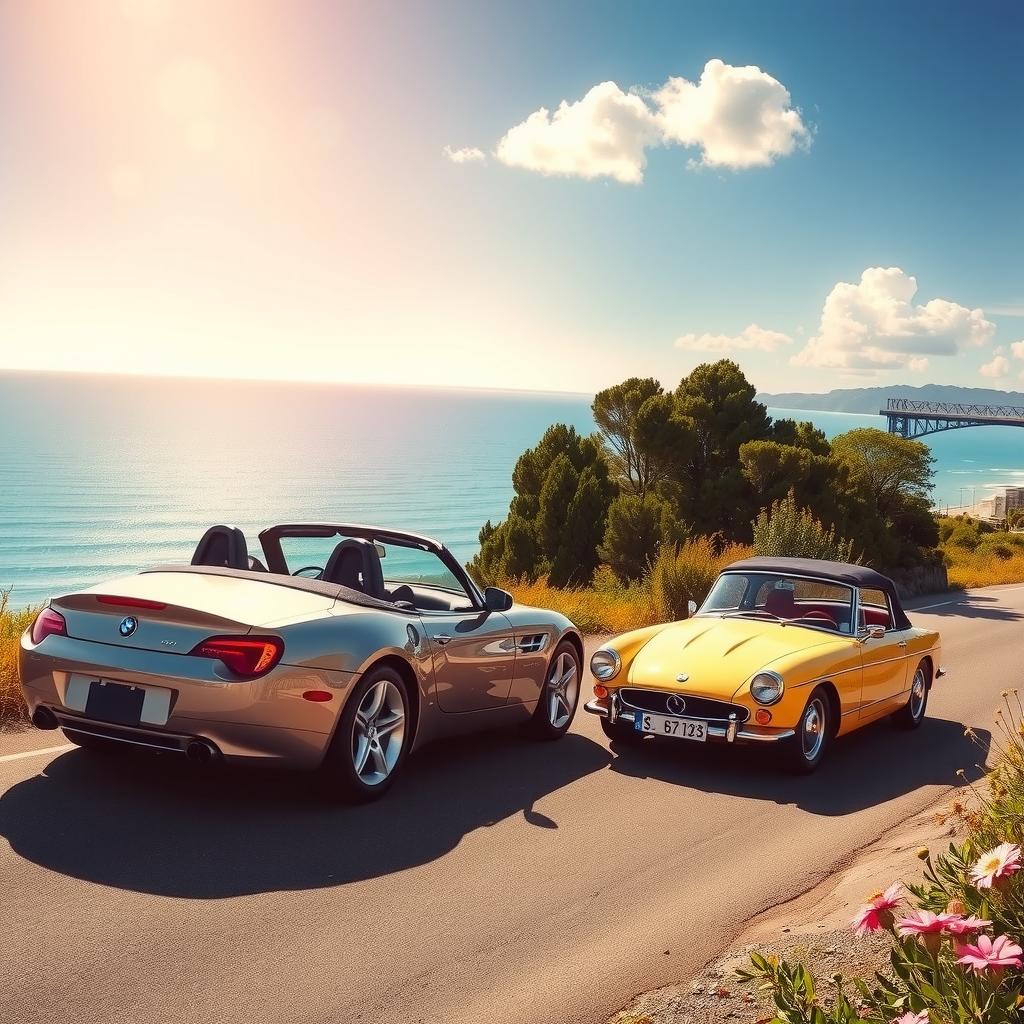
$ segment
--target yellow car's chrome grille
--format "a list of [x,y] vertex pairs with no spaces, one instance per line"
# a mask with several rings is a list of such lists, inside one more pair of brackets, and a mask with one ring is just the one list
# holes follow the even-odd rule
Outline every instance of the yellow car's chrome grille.
[[728,722],[732,714],[736,716],[734,720],[741,725],[749,718],[749,710],[743,706],[724,701],[682,693],[668,692],[632,687],[627,687],[619,691],[620,698],[624,705],[631,708],[648,712],[694,718],[709,721]]

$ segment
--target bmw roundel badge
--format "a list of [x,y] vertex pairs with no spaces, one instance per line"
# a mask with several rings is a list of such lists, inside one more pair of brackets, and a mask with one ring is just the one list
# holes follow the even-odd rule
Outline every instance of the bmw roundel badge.
[[132,635],[136,630],[138,626],[138,620],[133,616],[129,616],[122,619],[119,625],[119,632],[121,636],[126,638]]

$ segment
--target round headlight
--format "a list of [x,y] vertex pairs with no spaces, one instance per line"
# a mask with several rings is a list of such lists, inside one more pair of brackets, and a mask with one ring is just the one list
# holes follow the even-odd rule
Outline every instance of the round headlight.
[[778,702],[782,697],[784,686],[782,677],[775,672],[763,671],[754,676],[751,682],[750,689],[751,696],[761,705],[772,705]]
[[619,673],[621,662],[617,652],[609,648],[601,648],[595,652],[591,659],[590,665],[592,673],[597,680],[606,681],[612,679]]

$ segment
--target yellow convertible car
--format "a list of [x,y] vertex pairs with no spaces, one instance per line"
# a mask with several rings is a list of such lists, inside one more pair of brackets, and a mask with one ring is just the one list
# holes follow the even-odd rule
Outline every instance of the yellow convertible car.
[[890,714],[901,728],[914,729],[923,721],[932,681],[942,675],[939,633],[911,626],[891,580],[867,567],[808,559],[760,557],[733,563],[722,572],[699,611],[692,603],[689,619],[626,633],[596,651],[591,660],[595,695],[585,710],[600,716],[603,729],[611,739],[629,744],[653,735],[689,740],[758,743],[780,748],[793,770],[808,774],[819,765],[833,739]]

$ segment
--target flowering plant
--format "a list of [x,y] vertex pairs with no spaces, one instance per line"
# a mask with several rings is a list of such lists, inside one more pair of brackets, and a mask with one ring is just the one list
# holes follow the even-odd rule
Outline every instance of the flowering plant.
[[869,898],[850,924],[857,935],[886,931],[892,936],[889,976],[878,974],[873,982],[835,978],[836,996],[827,1003],[818,994],[812,974],[803,966],[753,954],[751,970],[739,972],[743,980],[758,980],[775,1002],[779,1024],[1024,1024],[1024,838],[1024,711],[1014,691],[1018,714],[1011,709],[1008,692],[1003,694],[1006,710],[995,717],[1001,734],[994,744],[999,757],[983,791],[971,785],[975,799],[970,810],[959,800],[953,810],[966,826],[968,837],[933,860],[927,849],[919,853],[925,865],[923,883],[904,888],[898,883]]

